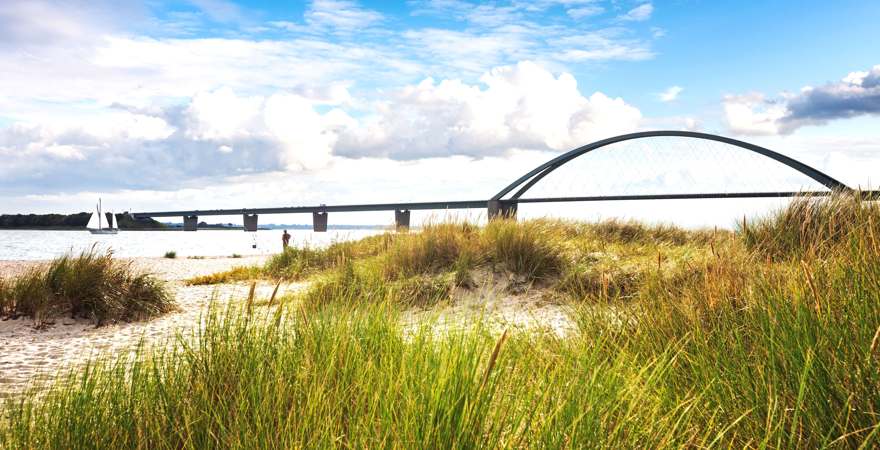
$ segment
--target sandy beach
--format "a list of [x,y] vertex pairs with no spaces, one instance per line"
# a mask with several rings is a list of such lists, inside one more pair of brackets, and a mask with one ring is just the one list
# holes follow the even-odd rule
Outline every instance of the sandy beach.
[[[250,283],[237,283],[202,286],[186,286],[183,281],[192,277],[224,271],[237,266],[262,264],[267,256],[248,256],[240,258],[219,257],[199,259],[133,258],[128,260],[135,266],[167,282],[180,310],[145,322],[119,323],[96,327],[88,320],[59,317],[46,329],[35,329],[32,319],[0,320],[0,398],[7,397],[26,388],[30,383],[57,374],[59,370],[78,365],[100,354],[119,354],[131,349],[142,340],[146,344],[159,343],[194,328],[211,301],[220,304],[247,297]],[[478,274],[480,287],[471,290],[457,289],[448,303],[432,308],[405,311],[402,318],[405,327],[413,327],[427,319],[434,323],[438,331],[469,326],[478,318],[495,330],[542,329],[562,336],[574,327],[565,307],[545,300],[542,290],[528,290],[511,294],[511,281],[501,276],[484,272]],[[0,277],[14,276],[44,262],[36,261],[0,261]],[[275,287],[270,281],[257,282],[256,298],[268,298]],[[302,289],[307,282],[282,284],[279,295]]]
[[[186,286],[183,280],[200,275],[205,275],[244,265],[262,264],[266,257],[255,256],[239,258],[170,259],[162,258],[132,258],[132,264],[166,281],[175,297],[180,310],[149,321],[106,325],[97,328],[86,319],[57,318],[52,326],[41,330],[34,329],[32,319],[0,320],[0,398],[11,395],[42,377],[54,375],[61,369],[79,364],[101,353],[117,354],[131,348],[143,339],[146,344],[161,342],[174,336],[176,332],[192,329],[211,300],[221,304],[247,296],[250,286],[247,282],[209,286]],[[0,277],[12,276],[42,262],[36,261],[0,261]],[[259,282],[257,286],[257,298],[269,297],[275,286],[268,282]],[[280,294],[299,288],[300,284],[282,285]]]

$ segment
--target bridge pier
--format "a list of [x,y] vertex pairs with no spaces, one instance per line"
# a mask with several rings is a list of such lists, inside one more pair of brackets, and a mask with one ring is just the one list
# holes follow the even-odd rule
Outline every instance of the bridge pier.
[[395,210],[395,222],[397,230],[406,230],[410,228],[410,210]]
[[490,200],[487,202],[488,220],[503,219],[516,219],[517,205],[516,201],[497,200]]
[[193,215],[189,216],[183,216],[183,231],[196,231],[198,222],[198,216]]
[[328,212],[313,212],[313,232],[327,232],[328,216]]
[[258,227],[258,214],[243,214],[243,223],[244,231],[251,232],[256,232]]

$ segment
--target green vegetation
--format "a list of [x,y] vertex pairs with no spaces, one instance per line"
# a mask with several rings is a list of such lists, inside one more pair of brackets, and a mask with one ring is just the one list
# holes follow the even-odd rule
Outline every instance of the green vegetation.
[[137,272],[127,263],[114,259],[111,252],[99,253],[93,248],[76,256],[68,255],[57,258],[48,264],[34,267],[22,275],[8,279],[0,279],[0,317],[15,317],[22,316],[33,318],[39,327],[56,317],[66,314],[71,316],[92,319],[98,326],[116,320],[127,321],[143,319],[174,310],[174,303],[163,283],[149,275]]
[[801,199],[774,214],[741,226],[742,237],[746,246],[759,252],[767,257],[779,260],[794,258],[808,259],[827,258],[846,252],[847,248],[854,244],[854,239],[866,238],[873,247],[880,232],[880,209],[871,202],[861,202],[849,196],[839,195],[822,201]]
[[331,265],[312,284],[305,296],[306,304],[336,303],[345,298],[366,298],[409,306],[428,306],[448,298],[455,288],[475,288],[474,276],[477,270],[500,274],[510,279],[514,291],[541,290],[550,301],[589,301],[621,299],[636,289],[648,274],[674,275],[685,270],[688,264],[694,264],[713,258],[713,252],[731,242],[732,234],[728,232],[686,231],[666,226],[649,227],[637,223],[612,221],[590,224],[551,220],[494,221],[481,228],[467,222],[426,225],[419,233],[383,235],[383,247],[371,246],[372,252],[363,252],[360,258],[342,258],[343,264]]
[[306,245],[299,247],[286,247],[282,253],[274,255],[262,267],[250,266],[235,267],[228,271],[205,276],[200,276],[187,280],[188,284],[197,285],[225,283],[237,281],[247,281],[264,278],[273,279],[298,280],[326,269],[335,267],[348,260],[376,255],[387,247],[389,242],[395,237],[391,234],[369,237],[356,242],[345,241],[333,243],[325,248],[313,248]]
[[[82,212],[70,215],[56,214],[6,214],[0,215],[0,229],[31,228],[52,228],[56,229],[75,228],[85,228],[91,213]],[[163,229],[167,226],[151,218],[135,219],[126,213],[116,214],[117,223],[120,229]],[[106,213],[109,220],[110,213]]]
[[[482,228],[463,223],[435,224],[418,233],[380,236],[346,246],[348,252],[288,255],[296,274],[320,273],[310,290],[297,300],[270,301],[255,309],[253,299],[223,311],[215,310],[193,338],[125,360],[102,359],[37,395],[7,406],[5,423],[0,423],[0,448],[140,447],[173,448],[236,447],[261,448],[665,448],[695,447],[874,448],[880,444],[880,248],[875,241],[878,206],[841,197],[826,201],[799,199],[783,211],[744,225],[737,233],[683,230],[626,223],[582,224],[556,221],[494,222]],[[543,330],[497,332],[475,320],[472,326],[440,332],[431,320],[408,326],[398,313],[411,305],[428,306],[481,271],[505,273],[571,306],[574,329],[562,337]],[[818,226],[804,225],[825,217]]]
[[207,285],[259,279],[264,277],[264,273],[262,269],[258,267],[246,266],[238,266],[230,270],[208,275],[198,276],[187,280],[187,284],[194,285]]
[[171,259],[175,259],[177,256],[176,251],[168,251],[164,253],[164,258]]

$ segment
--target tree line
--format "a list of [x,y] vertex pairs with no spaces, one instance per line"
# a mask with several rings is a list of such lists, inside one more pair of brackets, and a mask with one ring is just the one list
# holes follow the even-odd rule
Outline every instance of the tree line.
[[[74,214],[6,214],[0,215],[0,228],[85,228],[89,220],[91,213],[81,212]],[[127,213],[120,213],[115,215],[120,229],[135,229],[166,228],[166,225],[151,218],[135,219]],[[106,217],[105,223],[109,223],[111,213],[105,213]]]

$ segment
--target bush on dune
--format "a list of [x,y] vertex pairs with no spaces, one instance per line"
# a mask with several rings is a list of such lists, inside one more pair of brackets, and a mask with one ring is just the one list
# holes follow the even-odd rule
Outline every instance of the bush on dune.
[[558,232],[552,222],[536,220],[519,223],[512,220],[497,220],[489,223],[484,230],[483,235],[485,253],[496,263],[516,274],[525,276],[528,280],[532,281],[559,274],[564,264],[559,243],[565,239],[565,235]]
[[603,221],[588,225],[589,232],[597,238],[608,242],[627,243],[669,243],[677,245],[692,244],[704,244],[712,238],[713,232],[706,230],[687,230],[669,224],[649,225],[633,220],[627,221],[608,219]]
[[32,317],[40,324],[54,317],[66,314],[71,316],[91,319],[98,325],[117,320],[128,321],[139,320],[174,310],[174,302],[162,282],[147,274],[138,272],[128,263],[114,259],[111,252],[100,253],[93,248],[82,252],[78,256],[67,255],[57,258],[45,266],[38,266],[19,276],[7,280],[0,285],[0,315]]
[[772,259],[827,257],[846,248],[855,239],[870,238],[872,246],[880,234],[880,207],[876,202],[860,200],[859,195],[838,193],[828,198],[803,197],[794,199],[789,205],[767,216],[741,224],[738,230],[745,245],[752,250]]
[[295,280],[339,268],[349,261],[380,266],[377,275],[388,281],[428,275],[441,275],[450,271],[455,272],[456,286],[470,286],[470,269],[489,266],[494,269],[508,271],[521,277],[529,283],[550,281],[567,273],[580,262],[570,255],[572,245],[580,243],[603,247],[614,245],[637,248],[665,245],[684,246],[690,236],[696,243],[704,243],[713,238],[715,233],[703,231],[687,231],[668,225],[648,226],[632,222],[607,221],[596,224],[587,224],[554,220],[539,219],[526,221],[498,220],[483,227],[464,221],[425,224],[417,233],[385,233],[356,241],[336,242],[325,248],[291,246],[271,257],[264,266],[238,267],[228,271],[187,280],[189,284],[211,284],[265,278]]
[[345,299],[344,303],[383,300],[398,304],[428,306],[448,297],[454,287],[475,288],[472,271],[479,268],[513,275],[512,282],[547,287],[573,299],[595,299],[614,300],[637,289],[644,267],[615,268],[611,270],[597,268],[595,262],[584,258],[585,248],[625,250],[649,256],[640,258],[653,265],[659,248],[691,248],[671,243],[691,232],[701,243],[715,234],[703,231],[687,231],[668,226],[647,226],[628,223],[606,222],[598,225],[542,219],[524,221],[496,220],[481,228],[469,222],[428,223],[417,233],[386,235],[384,248],[366,257],[346,259],[344,264],[333,267],[314,283],[305,296],[310,304],[323,304],[334,299]]
[[531,282],[554,273],[561,266],[561,258],[552,238],[537,220],[518,224],[512,221],[497,221],[482,229],[469,222],[429,223],[417,233],[395,235],[393,239],[389,239],[384,250],[372,257],[349,260],[314,283],[305,296],[308,304],[321,305],[340,300],[345,304],[386,302],[406,306],[430,306],[448,298],[455,286],[471,287],[470,271],[478,266],[492,264],[523,276]]
[[454,264],[462,254],[480,254],[478,238],[480,230],[474,225],[467,222],[450,222],[436,224],[428,223],[420,232],[400,236],[392,242],[383,254],[383,259],[378,262],[382,265],[385,279],[398,279],[416,275],[431,273],[444,270]]

